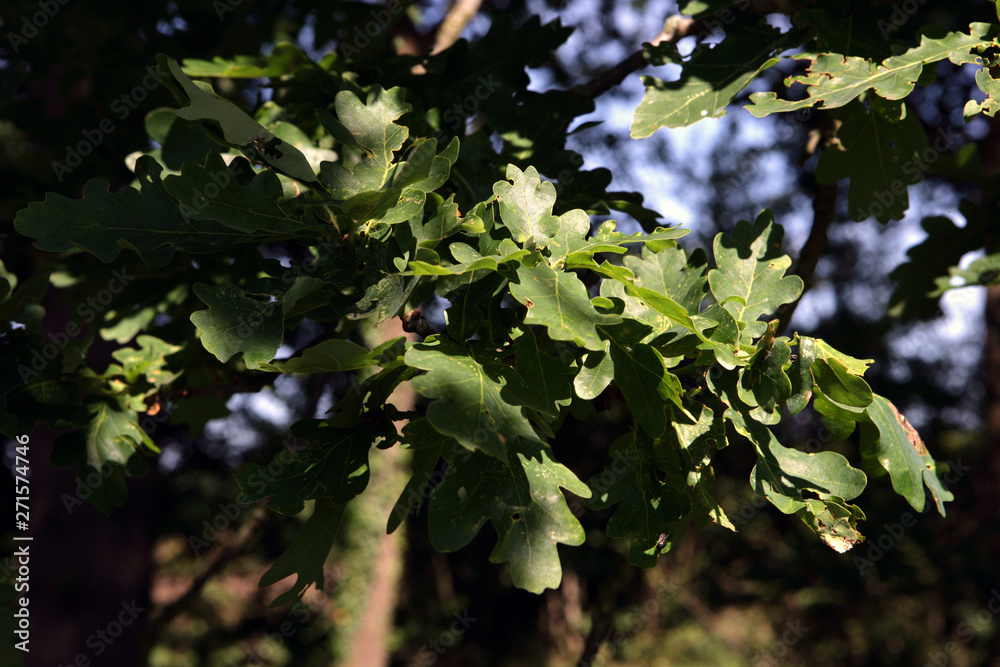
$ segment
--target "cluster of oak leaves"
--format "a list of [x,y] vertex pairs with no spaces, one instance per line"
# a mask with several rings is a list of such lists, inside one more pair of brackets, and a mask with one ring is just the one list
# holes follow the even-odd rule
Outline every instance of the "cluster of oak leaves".
[[[54,195],[19,212],[15,225],[46,251],[84,250],[110,263],[127,247],[153,271],[246,244],[297,243],[312,254],[309,263],[288,267],[267,259],[256,277],[193,284],[186,296],[208,306],[191,314],[192,336],[186,343],[139,335],[102,376],[88,370],[93,386],[114,388],[93,399],[83,467],[100,469],[107,459],[128,464],[138,447],[156,445],[136,423],[149,398],[184,377],[169,365],[185,346],[201,346],[221,362],[264,373],[361,372],[359,380],[324,419],[299,421],[291,430],[309,446],[276,475],[251,463],[239,477],[249,501],[270,498],[270,507],[291,515],[315,499],[314,513],[262,583],[297,573],[300,580],[278,605],[317,579],[346,504],[366,488],[371,450],[400,444],[412,451],[414,474],[388,521],[393,531],[412,509],[409,497],[426,498],[432,543],[442,552],[462,548],[490,521],[499,538],[490,560],[510,563],[514,585],[534,591],[559,585],[561,571],[556,544],[582,544],[584,531],[567,504],[563,489],[586,499],[592,509],[618,505],[607,526],[609,536],[631,538],[630,561],[646,567],[679,538],[692,518],[736,529],[713,497],[712,454],[727,445],[727,422],[758,454],[749,483],[783,513],[796,514],[834,549],[843,553],[862,538],[856,524],[865,515],[850,502],[863,491],[868,477],[837,452],[807,453],[779,444],[769,427],[812,403],[837,439],[861,429],[861,460],[888,473],[893,487],[918,511],[924,508],[926,487],[940,512],[949,498],[918,435],[888,400],[873,393],[862,377],[870,360],[857,360],[812,337],[779,335],[764,320],[801,295],[802,280],[785,274],[791,260],[781,252],[782,231],[768,210],[714,240],[712,264],[701,251],[688,254],[675,243],[685,230],[661,227],[649,233],[622,234],[610,220],[592,231],[590,217],[580,209],[553,215],[557,190],[532,167],[509,166],[490,197],[461,213],[453,195],[443,198],[459,148],[457,139],[440,149],[435,138],[413,138],[397,120],[411,110],[400,88],[339,92],[334,113],[318,110],[317,119],[344,151],[362,156],[352,163],[316,148],[290,124],[266,128],[205,86],[193,83],[172,59],[160,63],[182,108],[157,111],[168,133],[172,123],[201,123],[228,152],[214,151],[204,160],[166,173],[154,150],[133,160],[138,187],[111,193],[105,181],[90,181],[80,201]],[[585,417],[612,382],[623,393],[635,426],[611,446],[609,469],[586,484],[553,458],[550,442],[565,419]],[[416,343],[393,339],[370,349],[348,328],[283,360],[275,360],[288,323],[307,317],[334,322],[385,321],[435,293],[447,299],[446,328]],[[427,403],[397,435],[387,397],[407,379]],[[431,489],[428,481],[443,459],[448,473]],[[256,169],[232,149],[240,149],[261,167]]]

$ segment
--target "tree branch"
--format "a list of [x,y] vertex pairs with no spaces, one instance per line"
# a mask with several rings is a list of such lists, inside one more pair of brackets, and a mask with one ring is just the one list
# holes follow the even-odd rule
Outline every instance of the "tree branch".
[[436,54],[446,49],[455,43],[468,23],[479,11],[482,0],[456,0],[452,5],[447,14],[437,29],[435,42],[430,55]]
[[[644,67],[648,64],[641,49],[586,83],[577,86],[574,90],[587,97],[593,99],[619,84],[630,74]],[[674,15],[667,18],[662,31],[655,38],[649,41],[654,46],[664,42],[675,42],[694,32],[694,28],[702,23],[680,15]]]
[[240,528],[234,540],[219,550],[204,571],[194,579],[187,591],[178,599],[151,612],[151,620],[145,631],[141,659],[139,664],[147,664],[149,653],[158,637],[172,620],[191,607],[199,596],[206,582],[216,574],[230,561],[244,552],[259,534],[260,528],[267,518],[267,509],[260,504],[253,508],[249,517]]
[[[662,32],[649,42],[655,46],[664,42],[676,43],[683,38],[692,35],[704,37],[717,27],[731,23],[732,10],[730,5],[696,19],[678,14],[667,17]],[[630,74],[648,65],[641,48],[607,71],[603,72],[587,83],[576,86],[573,90],[584,96],[593,99],[619,84]],[[763,16],[781,10],[776,3],[769,0],[755,0],[746,7],[739,9],[744,12]],[[726,11],[730,12],[730,19],[720,21],[719,15]]]
[[620,603],[621,596],[626,594],[640,576],[637,568],[626,566],[614,570],[605,577],[601,583],[597,597],[594,601],[591,612],[592,626],[586,640],[585,648],[576,667],[592,667],[602,647],[607,640],[613,628],[613,620],[614,614]]
[[[816,266],[828,243],[828,229],[833,220],[836,206],[837,184],[817,184],[816,191],[813,201],[813,223],[808,237],[800,252],[792,273],[802,278],[804,285],[803,294],[813,286]],[[832,115],[826,112],[821,112],[821,126],[818,131],[818,137],[811,140],[806,153],[811,153],[818,143],[822,143],[825,150],[835,139],[836,123]],[[801,299],[801,295],[797,300],[783,307],[778,314],[778,322],[777,333],[782,333],[788,326]]]

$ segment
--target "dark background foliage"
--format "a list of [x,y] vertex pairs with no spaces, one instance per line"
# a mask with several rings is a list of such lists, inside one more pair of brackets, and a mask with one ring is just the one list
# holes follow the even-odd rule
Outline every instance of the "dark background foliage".
[[[538,597],[512,587],[503,569],[487,563],[494,537],[486,530],[465,550],[441,556],[430,547],[423,514],[410,522],[392,560],[376,559],[385,522],[357,511],[331,555],[329,597],[313,597],[308,616],[265,609],[274,592],[256,590],[259,576],[290,542],[296,523],[272,514],[246,511],[224,529],[218,544],[238,547],[194,598],[179,608],[169,606],[219,554],[215,545],[196,556],[188,545],[237,493],[233,470],[244,461],[266,462],[281,444],[284,420],[261,414],[252,401],[233,399],[230,420],[198,437],[163,419],[152,436],[165,449],[165,465],[150,464],[150,475],[129,481],[129,502],[107,518],[89,505],[67,507],[62,496],[76,487],[72,470],[46,465],[56,434],[41,424],[33,432],[32,513],[41,534],[32,549],[34,642],[26,664],[66,664],[90,646],[86,641],[131,601],[145,610],[95,664],[133,664],[144,655],[155,665],[274,664],[318,665],[356,654],[376,567],[400,567],[388,642],[394,665],[409,665],[451,626],[454,613],[476,619],[435,664],[575,664],[592,621],[607,617],[625,638],[615,644],[617,664],[924,665],[950,641],[958,648],[950,665],[1000,665],[997,616],[977,613],[1000,594],[997,483],[1000,472],[1000,297],[993,287],[948,329],[933,304],[908,322],[885,314],[895,285],[888,275],[920,237],[923,216],[955,212],[961,197],[995,198],[997,192],[929,174],[904,220],[888,225],[852,222],[842,198],[811,288],[792,325],[858,357],[876,359],[867,381],[906,412],[938,459],[952,463],[954,478],[947,518],[913,512],[884,479],[871,481],[863,497],[869,542],[842,556],[828,549],[796,519],[754,502],[745,480],[755,458],[736,445],[716,457],[719,497],[741,531],[694,530],[650,572],[638,572],[625,562],[626,547],[603,536],[607,512],[581,512],[589,540],[580,548],[563,548],[564,584]],[[119,188],[133,180],[123,157],[148,146],[143,121],[149,110],[174,103],[166,89],[156,88],[122,119],[114,102],[135,90],[160,51],[179,59],[254,54],[282,40],[297,41],[321,55],[330,44],[351,41],[350,26],[363,24],[378,5],[324,2],[67,2],[23,45],[8,38],[45,3],[6,0],[0,7],[0,213],[3,263],[13,274],[32,276],[52,262],[9,225],[15,212],[50,191],[78,197],[86,180],[100,176]],[[636,106],[636,78],[597,99],[597,117],[605,122],[571,137],[568,147],[585,157],[585,168],[608,167],[616,190],[645,192],[646,205],[693,228],[685,247],[706,247],[717,232],[769,205],[788,230],[793,257],[809,232],[815,159],[804,152],[817,118],[783,117],[763,123],[764,139],[745,141],[748,114],[736,107],[721,121],[705,121],[676,141],[665,132],[633,142],[615,106]],[[561,17],[574,36],[551,57],[561,32],[550,30],[533,43],[489,45],[469,57],[512,55],[502,66],[513,80],[530,63],[534,79],[564,90],[585,83],[636,51],[677,8],[670,3],[556,2],[485,2],[465,33],[478,40],[495,25]],[[426,106],[448,107],[450,71],[430,72],[431,84],[411,73],[405,53],[426,53],[447,3],[417,2],[362,52],[361,82],[411,87]],[[918,90],[910,104],[930,133],[949,127],[978,144],[985,177],[996,172],[995,124],[987,118],[965,126],[959,114],[975,83],[945,63],[935,84]],[[609,444],[625,428],[614,400],[596,419],[562,430],[554,451],[582,480],[600,469]],[[521,160],[548,175],[571,118],[591,112],[586,99],[560,105],[550,99],[522,124],[537,131]],[[954,30],[992,16],[989,2],[920,3],[895,37],[905,38],[929,23]],[[272,395],[291,414],[303,415],[344,386],[299,386],[289,382]],[[110,117],[115,127],[77,169],[59,179],[52,168],[83,135]],[[783,426],[782,441],[852,451],[852,444],[830,442],[819,421],[799,417]],[[294,109],[294,92],[252,83],[216,88],[249,109],[272,93]],[[47,330],[59,331],[83,296],[51,289],[45,301]],[[109,268],[77,257],[64,269],[94,276]],[[892,15],[894,5],[864,3],[874,18]],[[782,64],[765,75],[778,88],[790,69]],[[653,191],[641,164],[664,173]],[[108,360],[111,346],[98,340],[90,354]],[[4,599],[12,598],[10,570],[4,570]],[[501,94],[483,101],[484,107],[511,103]],[[169,607],[179,614],[169,624],[156,616]],[[4,665],[20,659],[5,641]],[[895,530],[909,515],[916,520],[896,539]],[[3,486],[4,507],[13,507],[13,491]],[[805,631],[783,644],[790,627]]]

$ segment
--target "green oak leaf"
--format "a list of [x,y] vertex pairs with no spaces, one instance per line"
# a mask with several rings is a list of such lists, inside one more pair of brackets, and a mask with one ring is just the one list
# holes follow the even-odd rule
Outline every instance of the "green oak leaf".
[[[412,451],[411,463],[413,473],[393,507],[387,525],[387,534],[394,532],[408,516],[415,514],[428,498],[435,482],[434,474],[439,460],[450,452],[450,459],[458,458],[465,461],[473,454],[460,446],[454,439],[442,437],[425,417],[408,422],[404,427],[402,433],[403,448]],[[455,465],[448,461],[445,474]]]
[[805,499],[806,506],[797,511],[797,515],[832,548],[839,553],[845,553],[859,542],[864,541],[864,537],[857,529],[857,521],[865,519],[865,515],[857,506],[851,505],[836,497],[832,496],[825,500]]
[[768,428],[761,425],[751,424],[741,434],[749,436],[757,447],[758,461],[751,474],[751,484],[757,492],[765,496],[783,513],[797,512],[804,504],[806,491],[817,493],[822,500],[832,496],[849,500],[859,496],[866,486],[867,478],[862,471],[852,467],[841,454],[830,451],[807,453],[782,446]]
[[436,139],[428,139],[415,142],[405,161],[384,169],[381,164],[366,158],[351,171],[339,163],[323,162],[321,173],[333,196],[345,198],[340,208],[357,223],[374,223],[397,224],[408,220],[421,213],[425,203],[426,193],[420,189],[430,176],[433,163],[435,159]]
[[324,110],[317,110],[317,118],[337,141],[346,145],[358,147],[364,150],[369,160],[384,173],[388,172],[393,162],[395,152],[401,148],[409,133],[408,127],[393,122],[412,110],[412,106],[405,102],[405,90],[397,87],[386,90],[377,85],[371,88],[364,103],[353,91],[341,90],[335,98],[335,118]]
[[858,359],[845,354],[833,348],[823,340],[801,336],[798,336],[800,350],[804,347],[809,355],[815,359],[836,360],[845,366],[851,374],[861,376],[874,361],[873,359]]
[[409,261],[408,269],[415,275],[433,275],[448,276],[468,274],[483,270],[499,271],[506,264],[515,264],[531,254],[531,250],[519,249],[506,246],[501,247],[502,254],[483,256],[465,242],[454,242],[449,247],[449,251],[459,264],[453,264],[445,265],[416,260]]
[[938,39],[924,33],[919,45],[877,63],[865,58],[834,53],[800,53],[793,58],[812,61],[805,75],[790,77],[785,81],[786,87],[798,82],[806,86],[807,97],[798,101],[779,100],[774,92],[758,92],[750,95],[751,104],[745,107],[758,118],[777,112],[786,112],[809,107],[821,103],[823,108],[830,109],[844,106],[871,89],[881,97],[890,100],[901,100],[910,94],[923,73],[925,66],[946,59],[957,65],[970,63],[983,64],[977,51],[994,45],[998,31],[998,27],[984,23],[972,23],[968,34],[953,31]]
[[610,354],[610,341],[604,341],[605,348],[600,351],[588,351],[581,361],[579,370],[573,382],[576,395],[585,400],[592,400],[598,397],[609,385],[614,378],[615,372],[615,367]]
[[870,457],[876,458],[889,474],[894,490],[906,500],[916,511],[923,511],[925,503],[925,485],[934,500],[939,513],[945,517],[944,502],[953,500],[954,496],[943,487],[935,471],[935,464],[918,433],[900,413],[893,404],[882,396],[874,395],[872,402],[866,409],[866,414],[874,428],[862,428],[862,449],[867,451]]
[[713,522],[735,532],[735,527],[714,497],[714,473],[711,466],[711,455],[714,450],[721,450],[727,443],[724,421],[721,414],[717,414],[710,408],[696,401],[689,400],[684,402],[686,413],[674,410],[671,428],[667,430],[668,439],[675,444],[679,453],[679,462],[686,475],[685,483],[690,487],[695,487],[698,499],[707,511],[708,518]]
[[86,463],[94,468],[100,469],[105,462],[117,463],[127,468],[131,459],[141,445],[156,453],[160,451],[146,432],[139,426],[137,413],[105,401],[88,404],[89,409],[93,411],[90,422],[85,429],[86,455]]
[[864,411],[839,405],[830,401],[817,386],[814,398],[814,408],[820,415],[823,423],[833,438],[845,440],[854,432],[858,420],[863,418]]
[[190,218],[198,220],[215,220],[233,229],[250,234],[290,235],[302,232],[307,227],[303,221],[283,210],[277,200],[282,197],[282,186],[276,174],[267,170],[257,173],[247,185],[239,183],[219,154],[214,151],[209,153],[203,166],[191,163],[184,163],[180,175],[168,175],[163,183],[168,193],[181,203],[180,211]]
[[151,157],[141,156],[136,163],[135,172],[141,190],[126,187],[114,193],[109,192],[110,183],[100,179],[91,180],[84,187],[82,199],[75,200],[50,192],[42,202],[34,202],[16,213],[14,227],[23,234],[36,239],[34,246],[42,250],[56,252],[80,248],[94,255],[103,262],[109,263],[118,258],[122,248],[132,249],[151,269],[159,269],[169,263],[177,250],[199,253],[216,253],[236,243],[256,241],[256,237],[241,233],[213,221],[193,221],[184,217],[178,209],[178,202],[170,196],[159,176],[164,168]]
[[296,534],[288,548],[263,575],[259,583],[260,587],[270,586],[292,575],[296,575],[296,581],[290,589],[276,597],[269,607],[277,607],[296,600],[308,586],[315,584],[318,589],[322,591],[325,577],[323,569],[343,520],[344,506],[330,506],[324,503],[317,502],[313,513]]
[[879,113],[868,110],[859,102],[844,108],[846,118],[837,131],[837,142],[824,150],[816,166],[816,180],[822,183],[832,184],[849,177],[848,206],[856,222],[874,217],[883,224],[891,220],[901,220],[909,205],[907,186],[920,181],[926,168],[920,158],[929,144],[921,120],[913,113],[906,114],[902,120],[890,122]]
[[653,253],[647,245],[642,252],[641,257],[629,256],[625,258],[624,263],[636,276],[636,284],[669,297],[684,308],[689,313],[696,316],[701,310],[701,305],[708,291],[706,275],[707,271],[707,259],[703,251],[697,249],[688,256],[682,248],[667,248]]
[[[707,259],[701,250],[693,252],[689,259],[683,249],[674,247],[655,252],[647,245],[639,257],[631,255],[624,258],[624,265],[635,275],[635,284],[669,298],[690,314],[698,314],[708,289],[707,278]],[[624,283],[612,280],[604,280],[601,285],[601,296],[621,298],[625,303],[624,316],[650,325],[653,329],[650,336],[654,337],[675,326],[676,322],[659,311],[641,298],[628,294]]]
[[928,296],[937,297],[950,290],[973,286],[988,286],[1000,283],[1000,253],[994,253],[976,259],[963,269],[957,266],[948,268],[949,275],[938,277],[936,281],[937,289]]
[[413,379],[413,388],[424,397],[435,399],[427,408],[427,418],[440,434],[455,438],[461,445],[471,450],[480,450],[491,456],[506,458],[510,447],[519,439],[523,442],[538,441],[538,437],[520,407],[509,404],[502,395],[505,385],[498,362],[481,360],[471,350],[451,341],[431,336],[425,342],[413,345],[403,357],[408,365],[428,372]]
[[555,186],[549,181],[542,182],[537,171],[533,166],[527,168],[523,173],[516,165],[508,164],[506,174],[507,181],[500,181],[494,184],[493,191],[498,201],[502,220],[512,234],[515,241],[529,249],[545,247],[558,230],[561,224],[567,224],[577,230],[582,220],[579,214],[572,213],[564,214],[565,222],[551,213],[556,200]]
[[664,82],[648,75],[641,78],[646,90],[642,101],[636,109],[631,127],[631,137],[636,138],[648,137],[661,127],[674,128],[688,126],[706,118],[718,118],[725,115],[727,106],[741,91],[763,71],[780,62],[773,54],[797,45],[803,34],[796,29],[783,33],[754,18],[754,23],[744,22],[730,30],[723,42],[710,49],[699,45],[689,57],[681,57],[674,43],[666,41],[657,46],[644,45],[644,57],[653,65],[676,64],[683,68],[678,81]]
[[771,210],[764,210],[753,224],[743,219],[736,225],[730,237],[722,233],[716,235],[713,246],[717,267],[709,272],[708,279],[713,296],[740,322],[746,323],[744,342],[763,334],[766,323],[755,320],[762,315],[771,315],[782,305],[797,300],[803,289],[803,280],[797,276],[784,276],[785,271],[791,264],[790,258],[780,252],[784,232],[782,227],[774,222]]
[[368,286],[363,295],[352,307],[346,316],[350,319],[363,319],[374,316],[376,326],[401,313],[409,298],[419,281],[418,277],[403,275],[396,273],[386,273]]
[[663,357],[654,347],[637,342],[619,339],[615,334],[624,324],[607,330],[610,337],[610,357],[614,367],[614,379],[625,397],[629,407],[638,422],[651,437],[658,438],[662,436],[667,426],[667,404],[672,403],[684,410],[680,398],[682,391],[679,379],[667,370]]
[[864,408],[871,404],[873,397],[872,391],[868,385],[862,378],[852,374],[845,364],[835,359],[816,359],[812,364],[812,372],[815,384],[823,393],[826,398],[836,405],[851,408]]
[[[350,341],[335,339],[331,339],[305,349],[300,356],[261,365],[261,370],[269,370],[289,374],[299,373],[342,372],[368,367],[376,364],[377,360],[371,351]],[[394,340],[404,340],[402,337]]]
[[661,535],[673,536],[675,523],[687,516],[692,508],[691,501],[684,492],[661,481],[656,471],[664,468],[664,463],[657,455],[650,437],[638,429],[621,437],[613,443],[609,453],[613,461],[601,472],[586,482],[593,494],[587,504],[591,508],[597,510],[619,505],[607,525],[606,534],[612,538],[622,538],[631,536],[629,562],[640,567],[648,568],[656,563],[658,555],[657,547]]
[[301,48],[292,42],[277,42],[266,58],[248,55],[239,55],[232,58],[214,57],[212,61],[197,59],[184,59],[182,69],[188,76],[208,78],[246,78],[250,79],[269,78],[276,78],[293,73],[302,68],[312,69],[318,67]]
[[257,369],[272,360],[280,345],[283,337],[283,318],[280,304],[268,297],[256,295],[230,283],[220,286],[214,286],[198,283],[194,287],[195,294],[210,308],[192,313],[190,318],[200,332],[200,339],[205,348],[224,363],[241,351],[248,369]]
[[488,519],[497,534],[497,543],[489,559],[495,563],[510,562],[512,580],[515,586],[536,593],[559,586],[562,573],[557,544],[578,545],[585,541],[585,531],[568,506],[560,487],[587,499],[591,491],[569,469],[553,460],[547,448],[539,444],[522,440],[520,446],[511,449],[509,459],[492,457],[476,452],[463,461],[454,463],[455,468],[431,493],[428,515],[430,541],[439,552],[450,552],[460,549],[473,539]]
[[592,259],[594,254],[604,252],[623,254],[628,250],[624,246],[628,244],[643,243],[645,248],[655,248],[659,250],[675,247],[675,240],[687,234],[689,230],[678,227],[657,227],[651,233],[638,232],[630,235],[615,231],[616,223],[613,219],[603,222],[595,233],[587,237],[590,227],[590,217],[581,209],[574,209],[558,217],[559,223],[558,229],[547,245],[550,255],[549,263],[554,266],[564,259],[567,267]]
[[[772,339],[770,347],[758,343],[758,350],[740,375],[740,386],[754,395],[757,405],[767,412],[774,412],[778,404],[789,398],[792,392],[791,380],[783,368],[790,355],[790,348],[783,338]],[[767,337],[762,337],[762,341]]]
[[506,279],[492,271],[481,270],[446,279],[439,280],[437,284],[438,292],[452,304],[445,312],[448,333],[457,340],[463,341],[469,339],[485,328],[484,339],[493,340],[492,331],[497,330],[508,331],[513,324],[513,313],[508,309],[501,308],[500,304],[505,294]]
[[576,275],[563,271],[556,271],[543,261],[532,267],[521,265],[517,270],[519,284],[510,284],[510,293],[529,308],[524,323],[545,325],[552,339],[572,342],[590,350],[603,350],[604,344],[597,334],[596,326],[614,324],[622,320],[619,316],[599,313],[590,300],[585,286]]
[[[708,376],[710,388],[729,405],[724,417],[731,421],[736,431],[747,438],[754,446],[759,458],[750,475],[751,486],[785,514],[799,513],[804,522],[814,530],[820,525],[812,520],[819,508],[812,502],[817,495],[820,503],[828,507],[857,497],[865,488],[868,479],[862,471],[852,467],[841,454],[830,451],[807,453],[782,446],[768,427],[752,418],[750,406],[743,402],[737,389],[736,373],[728,370],[718,377]],[[829,541],[830,535],[820,532],[821,537],[833,548],[841,547],[844,543]]]
[[815,339],[804,337],[799,337],[796,358],[792,363],[787,373],[791,386],[791,392],[786,401],[786,406],[791,414],[796,414],[807,406],[812,396],[814,383],[811,366],[816,357],[816,351],[814,343]]
[[[115,399],[87,402],[86,409],[89,413],[81,434],[70,434],[65,438],[66,444],[60,442],[53,454],[53,463],[58,466],[78,462],[77,477],[93,493],[86,499],[107,515],[115,507],[123,505],[127,496],[125,477],[146,474],[146,464],[139,452],[142,447],[158,454],[160,450],[139,423],[138,413],[129,407],[131,402],[128,396],[122,396]],[[95,477],[101,480],[96,487],[92,484]]]
[[252,502],[270,497],[269,508],[287,515],[293,515],[301,512],[307,499],[316,498],[318,502],[345,504],[366,489],[370,474],[368,456],[378,434],[374,427],[364,423],[350,429],[338,429],[321,420],[303,420],[292,426],[292,434],[309,442],[309,447],[293,456],[288,456],[291,450],[281,451],[267,467],[248,462],[237,477],[240,487]]
[[434,214],[427,221],[423,221],[418,217],[410,221],[411,230],[415,241],[419,247],[433,248],[437,246],[439,242],[449,237],[461,228],[463,222],[459,215],[458,205],[454,201],[454,195],[450,195],[447,201],[441,203],[437,208]]
[[574,369],[559,359],[544,352],[540,347],[532,329],[525,329],[514,342],[513,346],[515,374],[510,374],[509,381],[502,393],[510,402],[530,408],[550,420],[555,419],[560,413],[560,405],[566,404],[572,395],[571,377]]
[[166,370],[166,357],[181,350],[182,346],[176,346],[149,335],[141,335],[136,339],[139,349],[124,347],[112,352],[112,357],[121,363],[126,382],[131,385],[136,383],[141,377],[153,388],[159,388],[172,382],[181,374]]
[[[711,350],[719,364],[728,369],[734,368],[738,362],[728,336],[724,333],[732,323],[721,323],[717,320],[707,318],[703,315],[690,316],[685,308],[669,297],[650,289],[636,286],[631,280],[624,282],[626,294],[641,299],[640,305],[647,305],[674,323],[693,333],[702,343],[699,347]],[[713,337],[706,336],[705,331],[714,328]],[[723,334],[716,338],[716,331]]]
[[[175,60],[159,53],[157,57],[158,68],[164,83],[178,101],[186,103],[183,107],[172,111],[180,118],[191,121],[205,121],[217,130],[221,142],[232,147],[244,148],[253,144],[257,140],[272,141],[276,139],[275,135],[243,111],[234,103],[215,94],[208,84],[197,84],[190,79]],[[278,139],[276,146],[278,151],[268,154],[258,152],[258,156],[271,167],[287,175],[305,182],[316,182],[316,177],[306,157],[294,146]]]
[[993,76],[991,69],[984,67],[976,72],[975,79],[978,87],[987,97],[981,102],[971,98],[963,108],[963,115],[967,123],[980,112],[992,118],[1000,108],[1000,80]]
[[37,275],[19,283],[16,276],[8,272],[0,261],[0,287],[4,288],[5,293],[0,298],[0,321],[8,323],[18,317],[23,317],[25,307],[33,303],[40,303],[47,292],[50,282],[50,274]]

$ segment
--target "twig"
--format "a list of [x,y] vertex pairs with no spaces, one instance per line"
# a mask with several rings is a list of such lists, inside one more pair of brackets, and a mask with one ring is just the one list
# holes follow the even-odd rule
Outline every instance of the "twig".
[[318,405],[330,375],[328,372],[310,374],[307,385],[308,386],[306,403],[302,412],[301,419],[311,419],[315,418]]
[[619,603],[619,597],[633,585],[637,577],[637,568],[626,566],[612,571],[604,580],[597,599],[593,605],[592,618],[592,627],[586,639],[585,649],[576,667],[592,667],[596,657],[611,633],[614,613]]
[[[802,278],[804,285],[803,294],[813,286],[816,266],[828,243],[828,230],[835,214],[837,191],[837,184],[817,184],[816,191],[813,201],[813,223],[808,237],[800,252],[794,269],[792,273]],[[835,139],[836,124],[831,114],[822,112],[820,133],[822,143],[826,150]],[[801,295],[797,300],[785,306],[778,314],[779,323],[776,329],[779,334],[787,328],[801,299]],[[811,146],[815,148],[815,142],[811,142]]]
[[[574,90],[587,97],[594,99],[620,83],[630,74],[642,68],[648,64],[644,56],[643,50],[639,50],[585,84],[578,85]],[[664,42],[675,42],[694,32],[694,28],[702,22],[678,15],[668,17],[660,34],[650,41],[654,46]]]
[[[703,37],[715,27],[729,23],[732,19],[720,21],[717,17],[724,11],[732,12],[730,6],[723,6],[714,12],[695,19],[677,14],[667,17],[662,32],[649,42],[655,46],[664,42],[676,43],[683,38],[692,35]],[[620,83],[630,74],[642,68],[648,64],[643,55],[643,51],[639,50],[608,70],[600,74],[589,82],[576,86],[573,90],[582,95],[593,99]],[[763,16],[778,11],[777,3],[767,0],[756,0],[747,7],[740,7],[741,11]]]
[[152,612],[150,622],[145,631],[141,658],[138,664],[147,664],[149,653],[161,633],[172,620],[191,607],[200,594],[205,584],[231,560],[240,555],[250,546],[254,538],[258,536],[260,528],[267,518],[267,511],[263,505],[258,505],[253,510],[238,532],[234,541],[220,549],[202,573],[196,577],[186,592],[175,601]]
[[611,617],[611,610],[602,609],[601,612],[594,621],[591,629],[586,640],[585,649],[576,667],[591,667],[598,653],[610,634],[612,628]]

